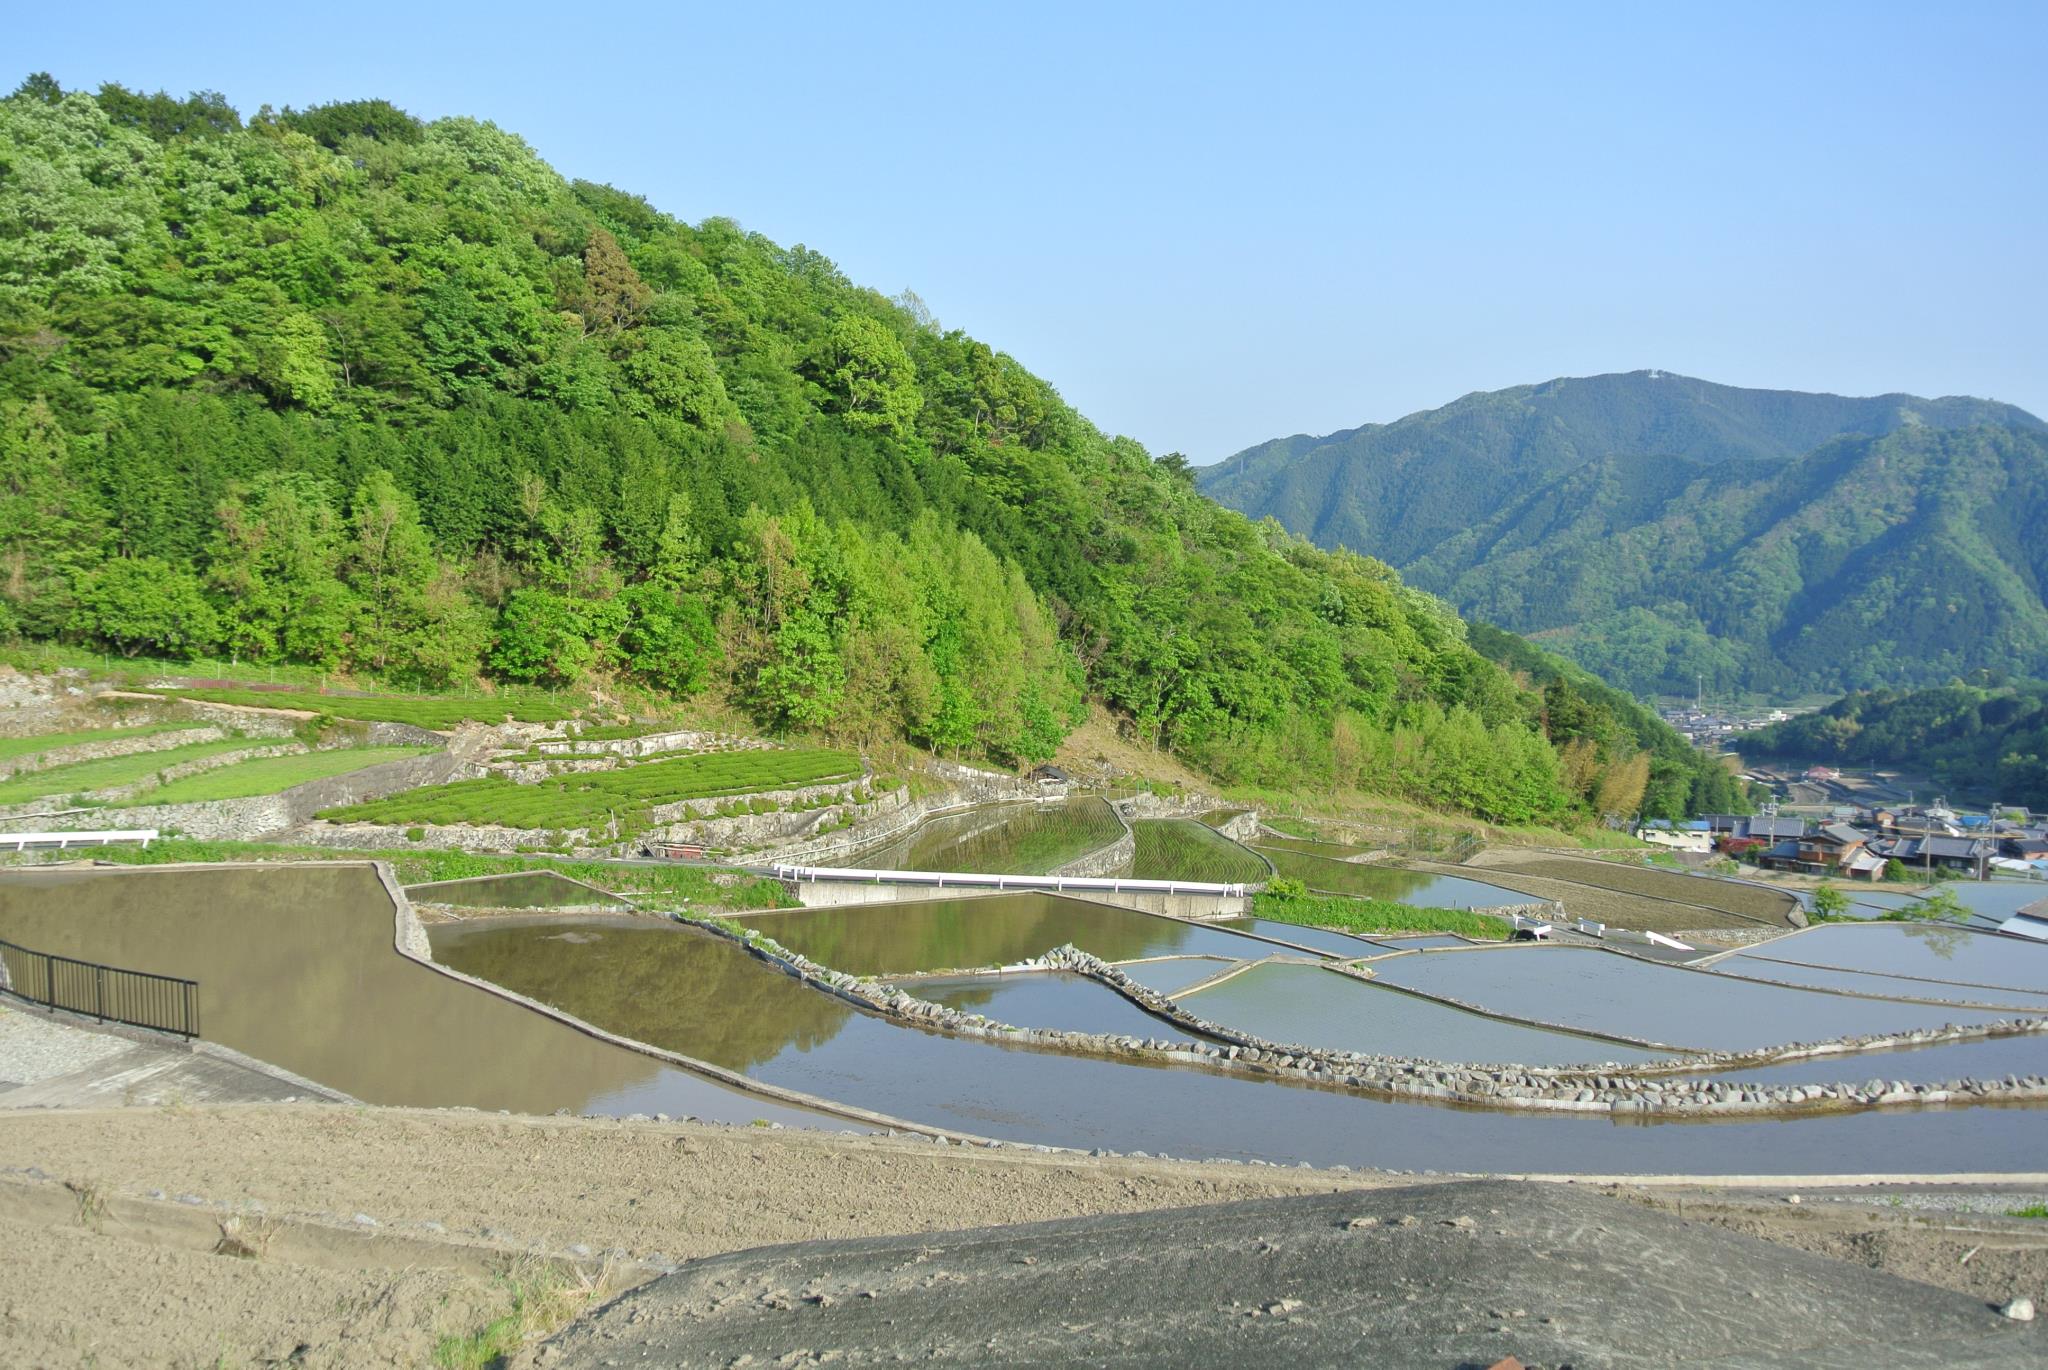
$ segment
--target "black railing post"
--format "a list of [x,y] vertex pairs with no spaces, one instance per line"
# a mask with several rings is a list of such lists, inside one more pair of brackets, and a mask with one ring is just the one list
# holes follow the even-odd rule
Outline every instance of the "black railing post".
[[105,982],[105,966],[94,965],[95,979],[95,1017],[104,1024],[106,1020],[104,996]]

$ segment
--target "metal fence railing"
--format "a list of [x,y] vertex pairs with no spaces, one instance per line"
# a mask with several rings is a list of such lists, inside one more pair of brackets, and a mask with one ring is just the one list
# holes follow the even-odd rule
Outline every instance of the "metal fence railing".
[[116,1023],[170,1033],[190,1039],[199,1036],[198,986],[195,981],[109,966],[41,952],[0,940],[0,991],[33,1004]]

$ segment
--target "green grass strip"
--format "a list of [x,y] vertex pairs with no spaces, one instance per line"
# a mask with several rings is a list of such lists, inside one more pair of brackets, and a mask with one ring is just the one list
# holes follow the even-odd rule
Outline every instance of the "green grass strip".
[[1361,933],[1428,932],[1450,933],[1478,940],[1507,940],[1510,930],[1508,922],[1462,910],[1417,907],[1386,900],[1261,893],[1254,898],[1253,916],[1297,925],[1326,927]]
[[0,783],[0,805],[20,804],[56,795],[73,795],[134,785],[176,765],[263,745],[261,740],[230,738],[167,749],[80,762],[24,774]]
[[[795,908],[798,902],[779,881],[714,867],[663,863],[618,864],[558,858],[487,855],[436,848],[398,849],[343,849],[248,842],[166,838],[145,848],[112,846],[94,851],[95,858],[126,865],[244,862],[300,863],[308,861],[387,860],[403,885],[550,870],[632,899],[647,899],[664,906],[674,903],[736,909]],[[27,864],[14,859],[0,865]]]
[[475,698],[392,696],[356,696],[325,694],[311,691],[194,688],[150,691],[163,697],[257,708],[300,710],[353,721],[402,723],[433,730],[445,730],[467,721],[497,723],[507,716],[526,722],[557,722],[571,717],[570,706],[544,696],[507,694]]
[[142,738],[171,732],[184,731],[210,726],[203,722],[192,721],[155,724],[124,728],[110,728],[18,738],[0,738],[0,763],[65,747],[118,740]]
[[425,754],[434,749],[419,747],[377,747],[333,750],[251,759],[187,776],[127,800],[125,806],[162,805],[240,799],[277,793],[310,782],[357,771],[387,762]]
[[381,799],[324,811],[318,816],[331,821],[429,825],[495,825],[521,829],[573,829],[605,824],[615,817],[629,827],[651,808],[686,800],[716,798],[856,779],[861,773],[859,759],[839,750],[788,749],[691,754],[612,770],[575,773],[524,786],[498,776],[418,789]]

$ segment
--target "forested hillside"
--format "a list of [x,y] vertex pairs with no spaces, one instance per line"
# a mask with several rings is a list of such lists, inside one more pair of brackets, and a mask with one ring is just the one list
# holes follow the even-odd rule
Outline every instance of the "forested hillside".
[[1328,545],[1346,545],[1383,556],[1464,611],[1531,635],[1635,694],[1697,689],[1784,691],[1934,682],[1981,667],[2037,672],[2048,659],[2042,540],[2023,535],[2048,501],[2043,425],[2023,411],[1981,400],[1862,399],[1734,389],[1659,373],[1631,373],[1471,396],[1441,410],[1321,440],[1291,439],[1250,451],[1202,473],[1204,488],[1226,503],[1280,520]]
[[1848,695],[1816,713],[1803,715],[1752,735],[1744,745],[1748,753],[1860,765],[1898,766],[1951,779],[1984,798],[2048,810],[2048,683],[2024,682],[1994,687],[1954,684],[1915,691],[1876,691]]
[[1469,647],[1458,616],[1372,559],[1318,548],[1202,499],[1183,464],[1098,431],[1007,355],[935,323],[916,301],[858,288],[814,250],[781,247],[717,217],[690,226],[612,188],[564,180],[516,136],[466,117],[423,123],[378,100],[243,117],[220,97],[65,92],[38,76],[0,105],[0,629],[149,657],[221,651],[247,662],[300,662],[402,684],[615,682],[728,701],[768,727],[1024,762],[1050,755],[1093,693],[1136,733],[1233,782],[1362,787],[1515,822],[1586,812],[1620,753],[1598,775],[1567,777],[1514,680]]
[[[1477,650],[1531,686],[1532,719],[1558,750],[1566,775],[1600,812],[1626,818],[1635,811],[1616,805],[1641,786],[1641,812],[1658,818],[1710,812],[1748,814],[1753,807],[1740,779],[1724,761],[1697,749],[1653,711],[1572,662],[1545,651],[1525,639],[1479,620],[1470,624],[1469,639]],[[1632,758],[1623,766],[1613,765],[1614,758]]]

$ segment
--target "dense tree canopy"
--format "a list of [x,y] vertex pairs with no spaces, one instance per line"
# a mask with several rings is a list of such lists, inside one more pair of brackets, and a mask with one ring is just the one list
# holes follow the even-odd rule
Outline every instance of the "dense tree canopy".
[[39,79],[0,105],[0,605],[9,631],[148,653],[227,652],[243,660],[305,662],[428,686],[476,678],[552,683],[627,676],[664,691],[717,691],[767,725],[1023,761],[1049,756],[1095,694],[1141,735],[1228,779],[1269,784],[1365,783],[1509,821],[1564,817],[1575,803],[1525,690],[1469,646],[1457,615],[1371,559],[1323,550],[1201,499],[1178,459],[1157,463],[1135,441],[1104,436],[1011,358],[934,321],[918,302],[857,288],[813,250],[780,247],[721,218],[688,226],[613,188],[563,180],[517,137],[474,119],[421,122],[378,100],[242,118],[218,98],[66,93]]
[[1988,799],[2048,810],[2048,683],[1987,681],[1908,691],[1872,691],[1849,694],[1814,713],[1803,715],[1752,735],[1747,748],[1761,755],[1843,764],[1896,766],[1951,779]]

